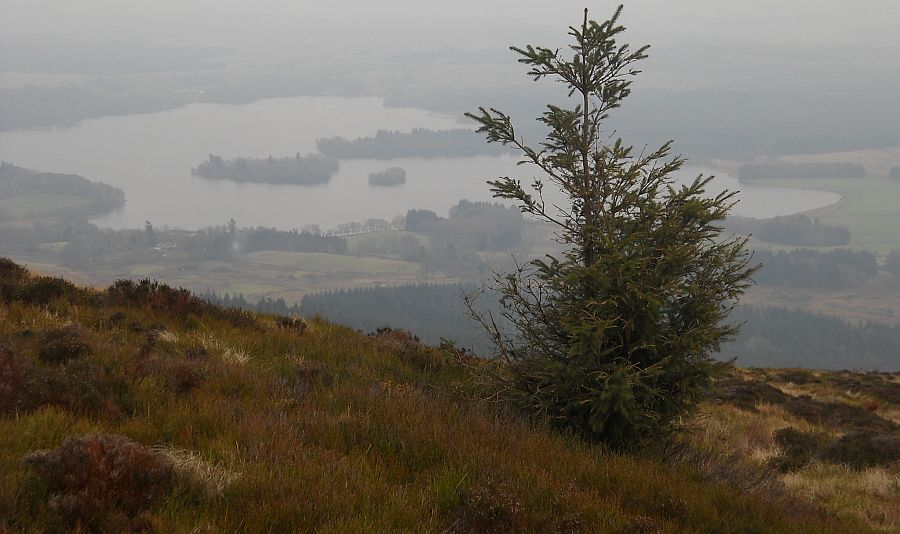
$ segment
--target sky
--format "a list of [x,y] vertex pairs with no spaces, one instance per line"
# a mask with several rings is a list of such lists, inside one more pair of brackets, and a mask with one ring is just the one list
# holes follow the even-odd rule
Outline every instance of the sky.
[[[6,39],[26,37],[51,39],[138,40],[153,42],[249,46],[276,46],[280,43],[356,48],[370,46],[444,48],[490,47],[524,39],[558,36],[561,28],[579,21],[584,6],[600,19],[611,13],[617,3],[602,1],[463,0],[443,1],[401,0],[255,0],[0,0],[0,32]],[[658,43],[738,41],[817,44],[834,43],[894,44],[900,28],[900,2],[893,0],[787,0],[722,1],[718,0],[639,0],[627,3],[623,20],[635,38]]]

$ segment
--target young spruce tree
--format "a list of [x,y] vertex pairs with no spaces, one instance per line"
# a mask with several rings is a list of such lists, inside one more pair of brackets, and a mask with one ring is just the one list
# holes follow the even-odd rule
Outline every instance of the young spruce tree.
[[[697,403],[709,385],[714,366],[713,351],[738,328],[724,322],[754,272],[744,238],[723,236],[722,222],[735,202],[733,191],[710,197],[704,190],[712,177],[698,177],[689,185],[676,185],[674,176],[685,160],[670,154],[670,142],[650,153],[637,153],[620,140],[604,139],[602,126],[609,113],[629,95],[636,62],[645,58],[648,45],[635,50],[615,40],[625,28],[618,24],[621,5],[609,20],[599,23],[588,19],[587,9],[580,27],[570,27],[572,59],[564,58],[559,50],[530,46],[512,48],[535,81],[548,78],[561,82],[573,103],[571,107],[548,106],[538,119],[550,131],[538,148],[528,147],[516,132],[509,116],[493,108],[466,115],[478,122],[488,141],[512,146],[542,174],[527,187],[509,176],[488,182],[495,197],[515,200],[523,212],[557,227],[556,240],[565,247],[563,255],[525,263],[512,273],[497,275],[493,289],[500,293],[502,315],[512,329],[499,328],[495,316],[473,312],[487,329],[498,351],[497,377],[501,382],[501,393],[530,412],[548,417],[559,425],[616,448],[630,448],[676,429],[679,417]],[[567,199],[563,205],[548,204],[543,195],[545,185],[558,187]]]

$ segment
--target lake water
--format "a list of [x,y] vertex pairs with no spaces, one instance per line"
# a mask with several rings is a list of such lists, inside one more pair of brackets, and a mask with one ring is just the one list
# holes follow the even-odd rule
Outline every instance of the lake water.
[[[225,157],[278,157],[315,151],[315,139],[340,135],[346,138],[373,135],[377,129],[408,131],[416,127],[443,129],[460,127],[453,117],[417,109],[385,107],[379,98],[296,97],[264,100],[245,105],[196,104],[163,112],[88,120],[74,127],[0,132],[0,159],[22,167],[52,172],[73,173],[122,188],[128,201],[122,209],[93,221],[98,225],[115,228],[138,228],[148,220],[155,225],[189,229],[222,225],[231,217],[241,226],[296,228],[312,223],[328,229],[345,222],[392,217],[413,208],[427,208],[443,214],[461,199],[489,200],[491,196],[485,181],[503,175],[520,177],[524,183],[531,183],[532,170],[515,166],[516,158],[488,156],[446,159],[345,160],[329,183],[312,186],[272,185],[208,180],[190,175],[190,170],[212,153]],[[832,193],[740,184],[733,177],[718,175],[714,187],[742,190],[735,214],[754,217],[769,217],[814,209],[836,202],[841,197]],[[367,184],[368,173],[399,165],[407,170],[407,183],[393,187],[372,187]],[[684,169],[685,180],[703,169]]]

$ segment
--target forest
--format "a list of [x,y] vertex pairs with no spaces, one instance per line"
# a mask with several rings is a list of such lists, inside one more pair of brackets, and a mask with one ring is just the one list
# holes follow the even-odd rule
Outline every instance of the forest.
[[754,279],[759,283],[777,286],[801,288],[847,289],[860,286],[868,279],[877,275],[879,271],[877,259],[872,252],[847,249],[837,249],[823,252],[815,249],[794,249],[774,252],[769,250],[755,250],[753,259],[763,265],[762,269],[755,274]]
[[801,247],[816,247],[843,246],[849,244],[851,236],[848,229],[823,223],[817,218],[812,218],[804,214],[798,214],[764,219],[757,219],[735,216],[729,217],[726,222],[726,227],[728,231],[744,235],[751,235],[758,239],[769,243]]
[[[735,308],[729,320],[734,323],[743,325],[737,337],[722,346],[718,357],[725,359],[737,358],[738,364],[743,366],[900,371],[900,354],[895,350],[900,344],[900,328],[869,322],[855,324],[840,319],[806,311],[743,305]],[[354,288],[305,296],[299,305],[288,305],[281,299],[263,299],[252,303],[241,295],[218,295],[210,292],[201,297],[215,304],[281,315],[298,315],[306,317],[319,317],[367,332],[387,327],[407,329],[427,343],[437,345],[447,341],[485,356],[492,355],[492,346],[479,325],[468,316],[462,297],[480,290],[476,285],[443,285],[430,284],[394,287]],[[499,305],[487,293],[476,300],[476,309],[493,311],[496,318]]]

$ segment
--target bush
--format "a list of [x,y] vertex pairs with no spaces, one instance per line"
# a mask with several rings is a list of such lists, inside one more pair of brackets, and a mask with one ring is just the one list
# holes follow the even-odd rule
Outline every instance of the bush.
[[171,489],[174,481],[174,471],[170,461],[146,448],[119,435],[95,435],[77,438],[67,438],[56,450],[35,452],[27,455],[27,461],[40,478],[44,480],[50,493],[49,506],[67,526],[98,532],[124,530],[141,511],[151,506]]
[[291,316],[280,316],[276,319],[276,323],[279,328],[294,331],[302,335],[307,329],[307,323],[303,318],[293,315]]
[[772,464],[782,472],[791,472],[801,469],[810,463],[813,458],[817,456],[825,441],[821,436],[811,433],[800,431],[794,428],[782,428],[775,433],[775,442],[782,450],[781,454],[772,460]]
[[10,414],[15,413],[21,410],[21,395],[25,381],[25,373],[19,360],[8,347],[0,346],[0,414]]
[[206,316],[227,321],[234,326],[243,327],[250,327],[262,330],[261,326],[255,318],[246,311],[232,308],[221,308],[210,303],[193,294],[184,288],[175,289],[167,285],[146,279],[135,282],[130,280],[120,279],[106,290],[105,298],[108,305],[127,305],[143,307],[173,316],[183,321],[192,316]]
[[847,465],[857,469],[879,466],[886,466],[900,461],[900,437],[892,433],[882,433],[867,431],[862,431],[848,434],[827,446],[822,453],[822,458],[834,463]]
[[73,284],[60,278],[44,277],[29,278],[25,270],[6,259],[4,264],[0,266],[0,299],[6,302],[17,301],[32,305],[45,305],[54,299],[64,296],[77,294],[78,290]]
[[60,364],[86,355],[91,353],[91,346],[84,340],[80,327],[73,325],[67,325],[61,328],[49,330],[41,333],[38,342],[38,357],[42,362]]
[[28,275],[28,271],[23,267],[19,265],[7,258],[0,258],[0,280],[17,280],[26,278]]

